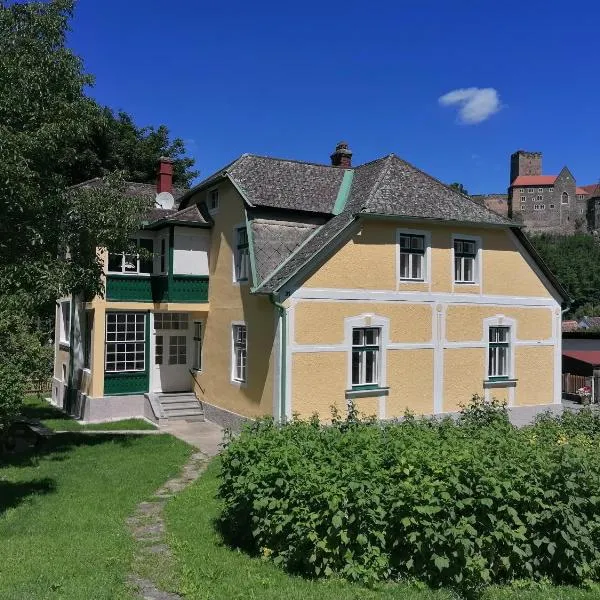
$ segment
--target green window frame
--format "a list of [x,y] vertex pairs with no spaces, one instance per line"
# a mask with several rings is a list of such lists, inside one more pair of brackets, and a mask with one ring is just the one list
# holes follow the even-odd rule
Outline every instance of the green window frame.
[[511,330],[510,326],[499,326],[495,325],[489,327],[488,340],[488,379],[492,381],[499,380],[509,379],[510,374]]
[[352,389],[365,389],[376,388],[380,386],[381,358],[381,329],[378,327],[356,327],[352,329],[352,367],[351,379]]

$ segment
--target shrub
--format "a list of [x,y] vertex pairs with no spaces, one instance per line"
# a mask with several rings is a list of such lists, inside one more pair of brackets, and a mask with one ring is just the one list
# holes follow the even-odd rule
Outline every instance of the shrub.
[[518,580],[547,578],[556,583],[576,584],[598,578],[600,558],[600,466],[596,458],[600,437],[600,419],[589,412],[571,417],[545,417],[531,427],[520,429],[510,426],[503,406],[486,407],[476,398],[459,419],[429,420],[411,418],[392,424],[335,421],[333,425],[323,427],[316,418],[308,422],[294,421],[281,427],[268,418],[254,423],[229,443],[222,459],[222,478],[219,494],[225,504],[219,521],[227,541],[252,553],[266,557],[290,571],[312,577],[335,575],[369,584],[382,580],[417,579],[433,587],[448,586],[472,596],[489,584]]

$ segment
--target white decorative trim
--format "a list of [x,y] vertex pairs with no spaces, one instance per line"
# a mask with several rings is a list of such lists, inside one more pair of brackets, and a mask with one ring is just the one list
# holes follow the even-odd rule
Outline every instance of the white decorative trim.
[[435,347],[434,342],[430,342],[420,343],[421,342],[414,343],[392,342],[387,345],[387,350],[402,350],[425,349],[434,349]]
[[[291,347],[291,352],[298,353],[338,352],[347,352],[347,346],[343,343],[341,344],[293,344]],[[391,342],[386,345],[387,350],[402,350],[425,349],[434,349],[434,345],[432,342],[420,343],[405,343],[399,342],[397,343]]]
[[433,375],[434,379],[433,384],[433,398],[434,414],[439,414],[443,412],[444,376],[444,354],[443,343],[445,339],[445,308],[442,304],[437,304],[432,318],[435,330],[434,341]]
[[[155,338],[156,336],[154,320],[154,311],[148,311],[148,320],[149,318],[148,328],[150,340],[148,340],[149,348],[149,362],[148,366],[149,372],[149,383],[148,388],[150,394],[154,393],[155,367],[156,354],[155,353]],[[106,333],[104,344],[106,347]]]
[[282,334],[281,319],[278,309],[274,311],[276,324],[274,341],[272,349],[274,361],[273,376],[273,416],[278,423],[282,418],[281,411],[281,338]]
[[[418,229],[398,228],[396,231],[396,250],[395,254],[396,262],[396,288],[398,289],[404,285],[427,284],[429,291],[431,290],[431,232],[429,231]],[[423,280],[401,279],[400,274],[400,238],[401,234],[419,235],[424,237],[424,274]]]
[[[483,260],[483,255],[482,238],[479,236],[451,233],[451,279],[453,287],[453,291],[461,286],[476,285],[480,286],[481,291],[483,288],[483,270],[482,266]],[[455,277],[454,266],[455,262],[454,247],[454,241],[458,239],[475,242],[476,246],[476,253],[474,269],[475,281],[473,282],[456,282]]]
[[492,305],[518,307],[560,307],[559,303],[555,299],[544,297],[522,297],[495,295],[485,295],[450,293],[432,292],[408,292],[384,290],[345,289],[323,288],[310,288],[304,287],[298,289],[292,294],[291,298],[318,301],[362,301],[385,302],[429,303],[438,302],[449,304]]
[[285,352],[286,370],[285,412],[285,416],[287,420],[291,420],[293,415],[292,408],[292,379],[293,375],[292,370],[292,362],[291,341],[295,335],[295,302],[292,301],[287,311],[287,318],[288,330],[286,338]]
[[379,388],[383,388],[387,387],[387,347],[389,343],[389,318],[380,316],[370,313],[366,313],[361,315],[344,319],[344,343],[347,353],[347,379],[346,389],[352,389],[352,332],[353,328],[374,327],[380,328],[380,358],[378,366],[379,370],[378,377],[379,379],[378,384]]

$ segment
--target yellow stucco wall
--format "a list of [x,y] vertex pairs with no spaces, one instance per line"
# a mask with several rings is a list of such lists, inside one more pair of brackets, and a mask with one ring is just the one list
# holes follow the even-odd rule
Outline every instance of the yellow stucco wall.
[[372,313],[390,319],[390,342],[423,343],[431,342],[432,336],[432,304],[392,303],[362,302],[300,302],[295,309],[295,342],[299,344],[338,344],[344,342],[344,319],[350,316],[356,316],[366,313]]
[[516,348],[515,359],[515,375],[518,380],[515,391],[515,406],[524,405],[545,404],[553,402],[553,347],[547,346],[523,346]]
[[468,305],[452,305],[447,308],[446,315],[446,340],[453,342],[472,341],[481,340],[485,341],[485,336],[483,324],[484,319],[500,314],[517,321],[516,331],[518,340],[545,340],[552,337],[552,325],[553,315],[552,308],[528,307],[513,308],[509,306],[495,305],[478,306]]
[[[251,417],[273,413],[273,371],[274,367],[273,346],[276,333],[275,309],[266,296],[250,295],[249,284],[233,284],[233,260],[232,245],[235,226],[243,224],[245,220],[242,199],[230,183],[223,183],[219,188],[219,211],[214,216],[210,252],[209,314],[206,320],[203,335],[203,371],[197,375],[198,383],[195,390],[198,396],[207,402],[245,416]],[[241,385],[231,382],[231,355],[232,325],[233,321],[245,321],[247,326],[247,384]]]
[[[425,225],[399,221],[395,222],[373,220],[364,222],[359,231],[315,273],[301,285],[316,288],[393,290],[421,291],[408,288],[397,281],[396,266],[396,234],[398,229],[409,229],[431,233],[431,271],[429,275],[432,292],[482,293],[488,295],[500,295],[546,297],[550,295],[543,283],[528,265],[525,258],[518,251],[514,240],[509,231],[504,229],[482,228],[436,224]],[[452,235],[478,236],[482,240],[482,285],[453,285],[452,244]]]
[[433,401],[433,349],[417,349],[411,350],[404,349],[400,350],[387,350],[387,381],[390,391],[386,401],[386,418],[401,417],[407,409],[417,414],[432,414],[434,410]]
[[445,349],[443,360],[443,412],[450,412],[460,410],[460,404],[467,404],[474,394],[484,395],[483,383],[485,375],[486,356],[484,348],[458,348],[458,349]]

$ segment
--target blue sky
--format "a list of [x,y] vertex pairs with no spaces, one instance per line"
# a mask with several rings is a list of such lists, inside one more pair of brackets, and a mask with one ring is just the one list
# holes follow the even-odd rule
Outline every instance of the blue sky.
[[[544,174],[556,174],[566,163],[581,185],[600,180],[598,99],[600,95],[598,28],[599,7],[593,2],[524,1],[430,0],[303,2],[179,0],[79,0],[69,41],[97,82],[91,94],[104,104],[130,112],[139,125],[166,123],[173,135],[184,139],[203,177],[245,152],[327,163],[337,140],[348,140],[356,165],[393,152],[446,182],[461,181],[472,194],[506,190],[510,152],[520,148],[544,152]],[[466,90],[447,97],[455,102],[442,105],[439,99],[453,90]],[[461,123],[460,111],[468,101],[466,117],[478,123]]]

